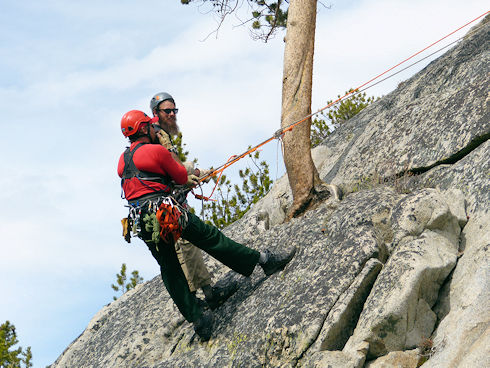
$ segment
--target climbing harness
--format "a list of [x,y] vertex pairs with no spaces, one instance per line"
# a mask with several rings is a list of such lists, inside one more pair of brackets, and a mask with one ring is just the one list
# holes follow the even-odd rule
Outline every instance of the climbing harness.
[[131,237],[141,236],[143,227],[146,233],[151,233],[152,240],[155,244],[159,244],[159,237],[167,244],[175,242],[180,238],[183,231],[186,227],[188,223],[188,216],[187,211],[184,206],[180,205],[175,198],[171,196],[154,195],[140,201],[129,202],[127,206],[129,209],[128,217],[121,220],[123,227],[123,235],[126,241],[130,243]]
[[[129,210],[128,217],[121,220],[123,228],[123,236],[129,244],[133,236],[141,236],[143,227],[146,233],[152,233],[152,239],[157,245],[160,236],[166,244],[172,241],[177,241],[188,222],[187,211],[180,203],[184,203],[186,194],[185,189],[180,187],[174,191],[177,199],[171,196],[174,186],[169,178],[164,175],[160,175],[139,170],[134,163],[133,158],[135,152],[146,143],[139,143],[131,150],[129,146],[124,153],[124,168],[121,183],[121,188],[125,180],[134,178],[138,179],[140,183],[152,190],[152,193],[146,194],[134,201],[128,200],[128,206]],[[170,192],[158,189],[153,187],[148,182],[154,182],[164,184]],[[124,192],[122,189],[122,196]]]

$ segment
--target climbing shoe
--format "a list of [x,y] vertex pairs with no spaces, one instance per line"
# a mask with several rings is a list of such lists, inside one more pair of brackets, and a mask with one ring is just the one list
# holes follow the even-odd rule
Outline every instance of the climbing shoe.
[[229,279],[221,279],[212,287],[212,291],[211,295],[206,295],[205,299],[210,309],[213,310],[217,308],[225,302],[232,295],[236,292],[238,288],[238,284],[237,280]]
[[264,263],[260,265],[267,276],[271,275],[276,272],[283,269],[291,260],[294,256],[296,252],[296,248],[295,247],[288,252],[279,252],[273,253],[268,250],[264,251],[267,255],[267,259]]
[[196,297],[196,300],[198,305],[201,310],[205,309],[209,307],[208,303],[204,300],[200,298]]
[[213,329],[214,319],[213,313],[206,309],[197,321],[193,322],[194,328],[195,333],[200,337],[201,341],[208,341],[211,337]]

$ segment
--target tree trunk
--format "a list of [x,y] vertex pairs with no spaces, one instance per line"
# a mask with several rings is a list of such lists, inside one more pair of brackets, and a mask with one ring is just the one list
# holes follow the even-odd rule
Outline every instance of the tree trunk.
[[[284,60],[282,99],[282,106],[281,127],[284,128],[297,121],[311,114],[312,79],[317,0],[291,0],[289,5]],[[315,185],[321,182],[318,173],[311,156],[310,137],[311,118],[297,126],[291,131],[284,133],[284,159],[289,181],[293,195],[293,204],[288,214],[288,219],[300,215],[311,206],[315,196]]]

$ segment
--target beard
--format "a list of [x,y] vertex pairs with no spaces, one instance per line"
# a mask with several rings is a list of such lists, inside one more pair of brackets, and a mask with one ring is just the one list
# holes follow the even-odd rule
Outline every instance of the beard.
[[172,136],[175,136],[179,134],[180,133],[180,129],[176,121],[176,119],[174,120],[172,120],[164,122],[164,124],[160,123],[160,124],[165,131]]

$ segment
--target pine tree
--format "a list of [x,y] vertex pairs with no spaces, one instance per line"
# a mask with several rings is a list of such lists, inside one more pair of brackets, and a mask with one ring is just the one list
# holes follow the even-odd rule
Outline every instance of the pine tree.
[[[260,152],[256,151],[253,155],[249,155],[255,168],[249,168],[239,171],[239,175],[241,180],[241,185],[234,184],[223,174],[217,187],[217,200],[203,205],[203,212],[205,221],[221,229],[241,218],[251,207],[255,203],[261,198],[267,194],[271,187],[273,182],[269,176],[270,170],[266,161],[260,161]],[[215,183],[217,179],[214,177]]]
[[[226,17],[237,11],[237,9],[246,3],[251,11],[251,17],[243,21],[242,24],[249,24],[252,37],[266,42],[275,35],[276,31],[286,27],[288,12],[289,1],[287,0],[196,0],[181,0],[182,4],[187,5],[191,3],[196,3],[205,13],[209,11],[214,12],[222,23]],[[206,9],[205,5],[210,5]]]
[[13,368],[32,367],[32,357],[31,348],[27,347],[25,351],[20,347],[16,349],[10,350],[10,349],[19,342],[16,333],[15,326],[8,321],[0,325],[0,368]]
[[[126,292],[134,288],[139,284],[143,282],[143,278],[139,276],[139,271],[136,270],[132,271],[131,276],[128,283],[126,283],[127,277],[127,267],[124,262],[121,267],[121,270],[119,274],[116,274],[116,284],[111,284],[112,289],[117,292],[120,291],[122,296]],[[117,296],[113,296],[113,300],[117,300]]]
[[[326,111],[322,113],[325,119],[315,119],[312,121],[311,138],[311,146],[314,147],[321,143],[332,131],[336,129],[345,122],[353,117],[373,102],[376,100],[373,96],[367,97],[365,92],[363,93],[354,93],[349,97],[334,105]],[[351,89],[344,94],[353,92],[355,90]],[[328,100],[327,105],[333,102]]]

